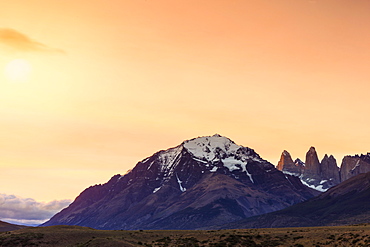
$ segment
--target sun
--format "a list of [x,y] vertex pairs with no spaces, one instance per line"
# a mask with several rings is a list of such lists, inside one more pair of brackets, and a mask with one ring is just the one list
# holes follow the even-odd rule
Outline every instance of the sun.
[[32,69],[31,65],[27,60],[23,59],[14,59],[7,64],[4,72],[6,77],[9,81],[16,82],[24,82],[28,80]]

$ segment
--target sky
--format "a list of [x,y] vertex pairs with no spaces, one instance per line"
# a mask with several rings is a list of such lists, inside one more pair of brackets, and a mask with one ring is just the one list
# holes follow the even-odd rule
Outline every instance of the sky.
[[65,0],[61,1],[41,0],[1,0],[0,16],[0,178],[1,208],[16,203],[21,208],[33,207],[39,217],[24,219],[14,211],[0,217],[4,219],[42,220],[66,205],[88,186],[107,182],[114,174],[123,174],[138,162],[158,151],[179,145],[184,140],[218,133],[231,139],[238,144],[252,148],[263,158],[276,165],[283,150],[288,150],[293,158],[303,158],[311,146],[316,147],[320,160],[326,153],[335,155],[339,166],[343,156],[370,152],[370,117],[368,113],[370,84],[370,0],[364,0],[109,0]]

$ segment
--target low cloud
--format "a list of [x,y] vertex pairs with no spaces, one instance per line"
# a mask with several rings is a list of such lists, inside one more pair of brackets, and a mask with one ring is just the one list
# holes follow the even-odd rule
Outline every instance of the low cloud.
[[26,35],[19,32],[13,29],[8,29],[0,28],[0,44],[1,44],[16,51],[25,52],[51,52],[64,53],[64,51],[59,49],[52,48],[42,43],[36,41],[32,39]]
[[71,202],[71,200],[56,200],[49,202],[38,202],[31,198],[24,198],[13,195],[0,194],[0,220],[15,224],[37,225],[42,223],[50,219],[53,215],[69,205]]

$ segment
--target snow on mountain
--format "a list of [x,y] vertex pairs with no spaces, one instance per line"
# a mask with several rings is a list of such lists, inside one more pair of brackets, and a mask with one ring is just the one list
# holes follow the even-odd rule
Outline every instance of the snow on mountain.
[[[160,162],[161,165],[160,170],[166,172],[173,170],[173,169],[176,164],[175,162],[177,157],[180,155],[183,148],[182,146],[178,146],[174,148],[171,148],[165,151],[161,151],[158,158]],[[152,162],[147,169],[149,170],[153,162]]]
[[[174,175],[174,171],[181,160],[181,156],[183,152],[189,153],[194,161],[196,161],[200,166],[202,174],[206,171],[215,172],[222,166],[228,169],[230,172],[237,171],[245,172],[249,177],[251,182],[253,182],[253,178],[247,167],[248,162],[257,162],[262,163],[267,161],[260,158],[258,154],[251,149],[237,144],[228,138],[215,133],[216,135],[199,137],[184,141],[183,143],[176,147],[164,150],[158,152],[158,160],[153,160],[149,161],[150,157],[143,160],[141,163],[146,163],[150,162],[147,168],[149,171],[154,163],[159,164],[159,171],[163,176],[164,182],[169,180]],[[185,191],[185,188],[179,183],[181,191]],[[159,190],[159,187],[154,189],[153,194]]]
[[232,140],[217,134],[212,136],[200,137],[185,141],[178,146],[157,152],[151,156],[141,161],[127,174],[114,176],[105,184],[92,186],[81,193],[69,207],[56,215],[44,225],[52,225],[61,224],[86,226],[101,229],[192,229],[209,227],[281,209],[312,197],[317,193],[303,185],[297,177],[286,175],[279,171],[269,162],[263,159],[252,149],[235,144]]
[[210,167],[211,171],[215,171],[218,169],[213,165],[217,162],[221,161],[224,167],[228,168],[230,172],[237,170],[241,170],[247,173],[250,177],[252,182],[253,180],[247,170],[247,165],[248,161],[264,162],[253,150],[236,144],[233,141],[226,137],[221,136],[218,134],[214,134],[216,135],[195,138],[184,142],[182,145],[187,150],[194,156],[193,159],[200,162],[205,163],[207,167]]
[[208,161],[208,162],[212,162],[220,158],[217,154],[223,154],[228,156],[235,155],[237,150],[242,147],[225,137],[216,134],[210,137],[200,137],[189,140],[184,142],[183,145],[185,148],[197,158]]

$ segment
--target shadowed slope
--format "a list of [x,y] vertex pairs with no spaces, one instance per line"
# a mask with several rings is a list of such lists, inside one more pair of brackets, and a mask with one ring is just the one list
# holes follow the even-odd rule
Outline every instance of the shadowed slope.
[[370,222],[370,173],[364,173],[351,178],[332,188],[317,197],[306,202],[300,203],[279,211],[235,222],[226,226],[226,228],[254,228],[277,227],[319,226],[332,225],[357,224]]
[[11,224],[6,222],[0,221],[0,232],[11,231],[20,229],[24,228],[28,227],[26,226]]

